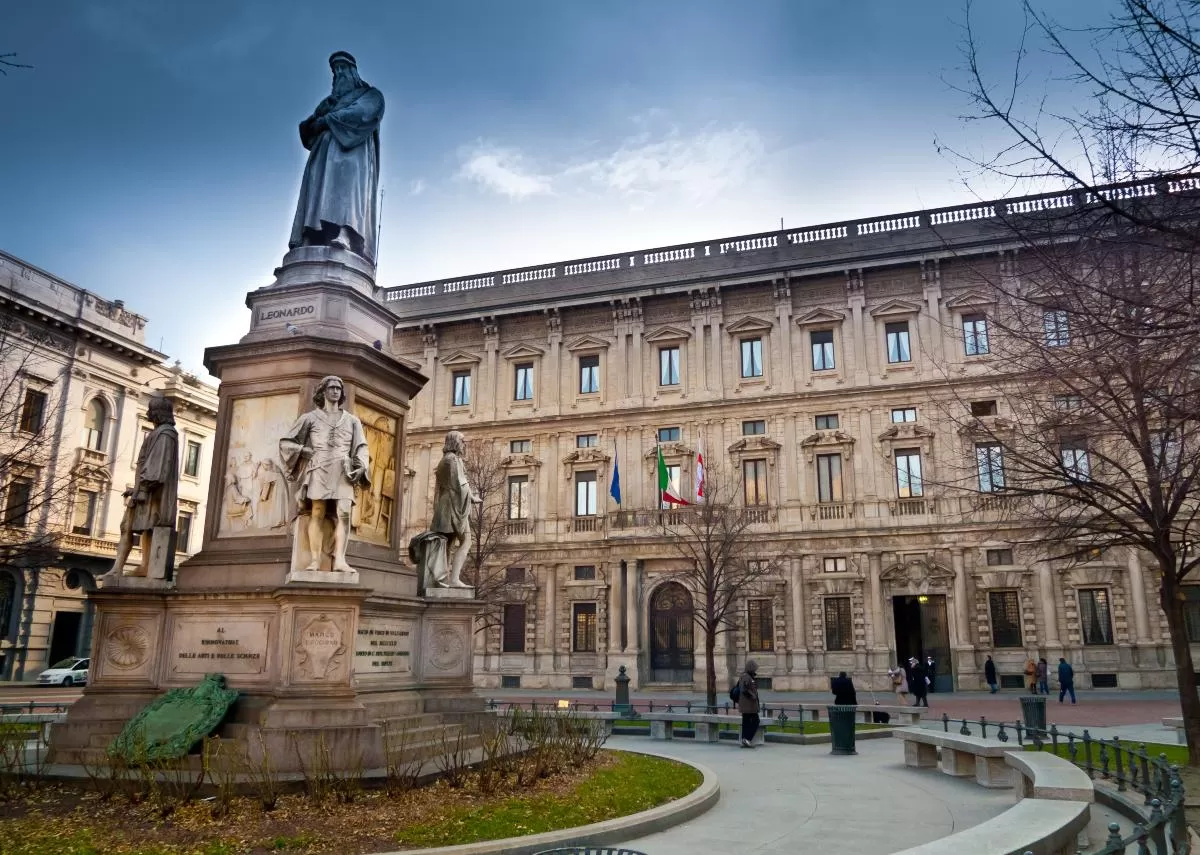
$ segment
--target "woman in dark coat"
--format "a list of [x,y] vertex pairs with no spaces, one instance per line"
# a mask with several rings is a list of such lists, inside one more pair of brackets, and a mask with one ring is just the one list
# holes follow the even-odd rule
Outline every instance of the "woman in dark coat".
[[752,748],[752,741],[758,729],[760,721],[759,711],[760,707],[756,678],[757,666],[756,660],[748,660],[744,672],[739,679],[739,685],[738,709],[742,716],[741,735],[740,743],[743,748]]
[[857,705],[857,700],[856,691],[851,678],[849,678],[846,672],[842,671],[838,676],[831,681],[831,688],[834,695],[834,705]]

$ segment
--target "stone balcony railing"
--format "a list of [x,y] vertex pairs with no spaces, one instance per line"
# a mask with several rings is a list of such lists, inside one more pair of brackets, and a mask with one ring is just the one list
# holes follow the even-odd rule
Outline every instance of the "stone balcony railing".
[[57,547],[65,552],[93,555],[112,556],[116,554],[118,537],[107,532],[99,536],[70,533],[61,533],[56,538]]
[[76,465],[84,465],[92,467],[103,467],[107,465],[108,461],[108,453],[81,446],[77,448],[76,461]]

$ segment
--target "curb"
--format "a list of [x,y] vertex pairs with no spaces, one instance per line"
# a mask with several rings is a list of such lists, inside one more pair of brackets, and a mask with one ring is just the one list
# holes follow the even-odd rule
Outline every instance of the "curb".
[[[452,846],[386,852],[377,855],[532,855],[543,850],[570,846],[607,845],[637,838],[674,827],[704,813],[716,805],[720,797],[719,781],[713,771],[702,765],[671,758],[663,758],[686,764],[701,772],[703,780],[697,789],[678,800],[641,812],[588,825],[531,835]],[[664,756],[652,752],[633,749],[620,750],[658,757]]]

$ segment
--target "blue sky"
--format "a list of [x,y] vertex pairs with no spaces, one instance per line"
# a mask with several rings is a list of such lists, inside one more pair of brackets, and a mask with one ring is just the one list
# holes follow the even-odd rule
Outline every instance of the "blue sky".
[[[960,163],[938,152],[934,139],[986,152],[1002,141],[998,129],[962,122],[969,105],[948,83],[960,81],[963,3],[883,0],[729,0],[464,0],[325,2],[78,0],[22,4],[0,15],[0,48],[35,66],[0,77],[0,248],[149,317],[147,340],[201,373],[204,346],[234,342],[249,328],[244,293],[268,283],[285,250],[304,158],[295,127],[329,91],[328,54],[342,48],[356,55],[363,78],[382,90],[388,104],[382,131],[383,208],[378,283],[392,285],[617,251],[790,226],[963,202],[1004,188],[978,178],[965,183]],[[1014,0],[989,0],[971,13],[1000,75],[1022,25]],[[1054,12],[1066,21],[1102,14],[1109,3],[1057,0]],[[1043,61],[1034,55],[1030,78],[1037,84]]]

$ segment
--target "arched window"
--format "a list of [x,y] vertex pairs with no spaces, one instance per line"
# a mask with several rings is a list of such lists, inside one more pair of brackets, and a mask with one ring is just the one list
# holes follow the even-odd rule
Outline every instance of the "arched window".
[[13,615],[17,598],[17,586],[15,577],[9,572],[0,571],[0,638],[8,637],[11,628]]
[[107,414],[105,404],[98,398],[94,398],[87,404],[84,428],[84,446],[90,450],[101,451]]

